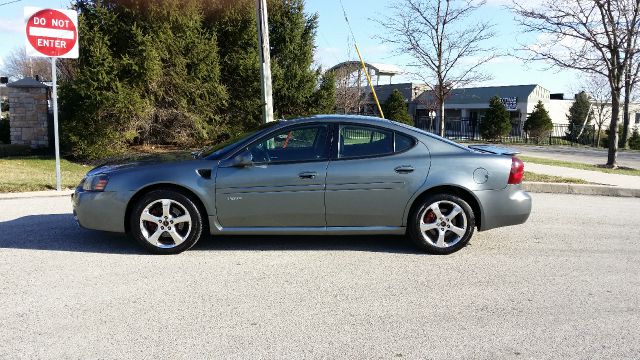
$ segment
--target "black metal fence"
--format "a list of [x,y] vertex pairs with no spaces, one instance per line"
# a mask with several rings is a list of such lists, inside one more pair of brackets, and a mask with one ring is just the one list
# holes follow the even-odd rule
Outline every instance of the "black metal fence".
[[[573,128],[568,124],[553,124],[552,130],[539,135],[535,136],[524,131],[524,121],[511,122],[512,127],[508,136],[500,138],[500,142],[513,143],[547,144],[556,145],[577,145],[575,144],[594,146],[596,145],[597,131],[594,125],[587,125],[582,129],[578,127]],[[482,138],[479,129],[479,122],[472,120],[463,118],[461,119],[445,119],[445,137],[454,140],[477,141],[487,141]],[[431,119],[426,117],[416,118],[415,126],[421,129],[434,133],[438,133],[437,129],[439,120],[437,118]]]

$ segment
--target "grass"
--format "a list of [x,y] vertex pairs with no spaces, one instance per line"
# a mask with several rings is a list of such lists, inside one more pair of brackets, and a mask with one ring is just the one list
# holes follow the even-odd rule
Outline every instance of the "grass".
[[582,179],[564,177],[549,175],[538,174],[525,171],[523,180],[526,182],[534,182],[557,183],[563,183],[584,184],[588,184],[590,183]]
[[605,173],[618,174],[625,175],[640,176],[640,170],[636,169],[626,168],[621,168],[613,169],[601,167],[597,165],[575,162],[534,157],[524,156],[517,155],[524,163],[528,162],[537,164],[548,165],[566,167],[571,168],[585,170],[597,171]]
[[[55,189],[56,180],[55,171],[55,159],[47,157],[33,156],[19,157],[0,158],[0,193],[32,191],[48,190]],[[62,188],[70,189],[75,188],[90,167],[61,159]]]

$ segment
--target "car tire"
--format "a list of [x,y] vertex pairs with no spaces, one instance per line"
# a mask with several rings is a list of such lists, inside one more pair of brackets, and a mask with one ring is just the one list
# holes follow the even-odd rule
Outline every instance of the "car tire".
[[427,197],[415,210],[409,220],[409,234],[412,240],[424,251],[434,254],[450,254],[466,246],[473,234],[475,226],[475,215],[467,202],[457,196],[449,194],[434,194]]
[[189,249],[202,237],[203,229],[203,223],[202,213],[192,199],[182,193],[171,190],[154,190],[144,195],[134,204],[129,220],[131,236],[148,251],[155,254],[177,254]]

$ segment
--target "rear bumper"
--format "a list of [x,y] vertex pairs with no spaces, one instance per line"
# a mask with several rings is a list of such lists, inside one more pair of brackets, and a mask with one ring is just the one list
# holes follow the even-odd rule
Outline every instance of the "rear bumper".
[[126,208],[129,198],[129,193],[103,191],[105,192],[89,192],[78,189],[71,196],[74,217],[81,227],[89,229],[125,233],[125,216]]
[[481,207],[481,222],[480,231],[488,230],[493,228],[521,224],[527,220],[531,212],[532,204],[531,196],[526,191],[522,190],[522,184],[516,185],[508,185],[505,189],[499,190],[495,190],[479,191],[475,192]]

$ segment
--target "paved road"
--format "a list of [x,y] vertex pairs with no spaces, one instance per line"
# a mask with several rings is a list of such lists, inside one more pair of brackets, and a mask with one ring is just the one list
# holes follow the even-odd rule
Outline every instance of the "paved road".
[[400,237],[313,237],[223,238],[206,241],[180,256],[151,256],[140,252],[139,248],[123,237],[78,229],[72,221],[68,198],[12,199],[0,200],[0,358],[16,359],[91,358],[337,358],[531,359],[640,358],[640,199],[535,194],[533,218],[525,225],[477,234],[468,247],[451,256],[430,256],[417,253],[409,242]]
[[[529,146],[505,144],[506,147],[517,149],[524,155],[528,156],[586,163],[598,165],[607,163],[607,150],[602,148],[575,147],[567,146]],[[619,151],[617,160],[619,165],[633,168],[640,169],[640,151]]]

